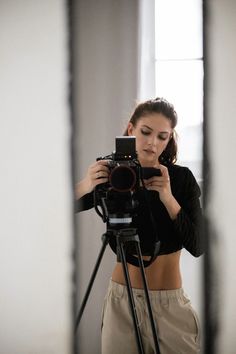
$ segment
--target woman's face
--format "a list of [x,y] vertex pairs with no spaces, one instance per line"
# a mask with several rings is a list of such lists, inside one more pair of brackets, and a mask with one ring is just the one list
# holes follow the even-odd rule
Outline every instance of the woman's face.
[[158,161],[159,157],[165,149],[172,135],[173,129],[171,128],[171,124],[170,120],[160,113],[154,113],[147,116],[140,118],[135,126],[131,123],[128,124],[128,135],[136,136],[136,149],[138,154],[138,158],[140,162],[143,167],[158,167],[159,162]]

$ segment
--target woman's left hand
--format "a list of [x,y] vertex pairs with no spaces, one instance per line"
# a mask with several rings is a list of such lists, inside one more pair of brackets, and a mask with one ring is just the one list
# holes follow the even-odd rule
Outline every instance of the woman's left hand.
[[166,203],[173,197],[170,184],[170,180],[168,170],[164,165],[159,165],[161,166],[158,166],[161,171],[162,176],[154,176],[146,180],[144,180],[145,185],[148,190],[151,190],[159,192],[159,196],[161,201],[165,204]]
[[168,212],[170,217],[173,221],[177,216],[181,208],[181,207],[177,201],[174,197],[171,190],[170,180],[168,170],[165,166],[161,165],[157,166],[160,168],[162,176],[156,176],[144,181],[145,185],[148,190],[153,190],[159,192],[159,196],[161,201],[165,206]]

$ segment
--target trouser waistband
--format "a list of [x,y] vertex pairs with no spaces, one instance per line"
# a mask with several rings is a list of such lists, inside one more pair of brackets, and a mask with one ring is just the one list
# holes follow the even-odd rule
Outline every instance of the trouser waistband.
[[[150,299],[163,300],[179,299],[183,298],[184,294],[184,292],[183,288],[177,288],[179,289],[167,290],[150,290],[148,291]],[[108,289],[111,291],[113,290],[118,294],[121,296],[125,293],[127,293],[127,289],[126,285],[120,284],[110,279],[109,285]],[[145,296],[145,292],[144,289],[132,288],[132,291],[134,295],[136,295]]]

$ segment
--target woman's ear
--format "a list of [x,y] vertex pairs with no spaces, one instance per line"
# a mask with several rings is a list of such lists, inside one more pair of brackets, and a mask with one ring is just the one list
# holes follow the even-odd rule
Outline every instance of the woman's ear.
[[133,124],[130,122],[129,121],[127,128],[128,136],[132,136],[133,134],[132,135],[133,129]]
[[174,137],[174,132],[173,130],[169,137],[169,141],[168,142]]

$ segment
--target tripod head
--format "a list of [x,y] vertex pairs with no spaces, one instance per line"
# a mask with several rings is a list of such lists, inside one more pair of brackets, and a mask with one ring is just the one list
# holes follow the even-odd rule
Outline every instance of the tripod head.
[[[117,237],[121,237],[126,253],[126,258],[127,262],[138,267],[140,266],[136,255],[136,243],[140,243],[139,237],[133,219],[137,215],[137,211],[139,204],[136,193],[120,193],[111,190],[104,198],[100,199],[100,205],[102,210],[101,214],[97,206],[95,209],[106,223],[107,227],[107,233],[109,233],[109,244],[113,252],[117,254],[117,259],[119,262],[119,254],[117,251]],[[158,256],[160,248],[160,242],[157,236],[156,228],[152,216],[150,209],[150,215],[153,222],[153,228],[155,231],[156,239],[152,246],[152,249],[149,254],[150,258],[149,260],[143,260],[144,267],[149,266]],[[96,190],[94,193],[94,198],[96,201]]]

